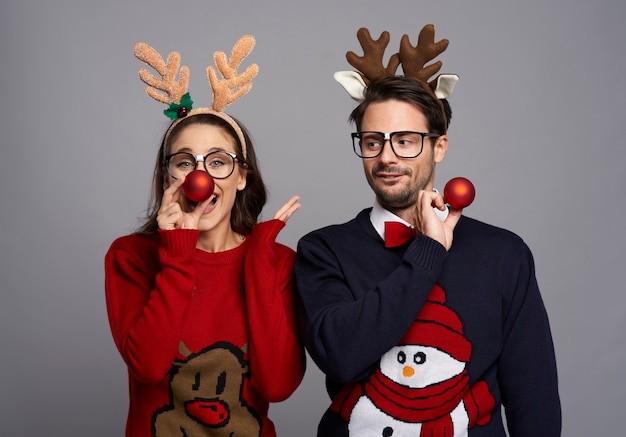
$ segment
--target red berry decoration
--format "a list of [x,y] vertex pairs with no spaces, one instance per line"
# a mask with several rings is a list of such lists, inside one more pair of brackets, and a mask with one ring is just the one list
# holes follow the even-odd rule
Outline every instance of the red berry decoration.
[[473,201],[475,197],[475,188],[471,181],[462,177],[455,177],[446,184],[444,188],[444,199],[453,209],[462,209],[470,205]]
[[213,194],[214,188],[214,180],[207,172],[200,170],[194,170],[187,175],[183,184],[184,193],[189,200],[196,202],[201,202],[209,198]]

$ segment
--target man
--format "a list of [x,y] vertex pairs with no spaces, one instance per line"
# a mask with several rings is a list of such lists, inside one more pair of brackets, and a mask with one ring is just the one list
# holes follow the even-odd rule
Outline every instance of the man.
[[[505,426],[512,437],[560,436],[561,418],[555,357],[547,315],[537,286],[532,253],[517,235],[461,215],[461,210],[446,207],[442,195],[433,189],[435,168],[444,158],[448,149],[447,128],[452,114],[446,99],[452,88],[442,91],[442,81],[427,82],[434,70],[423,65],[446,48],[447,41],[434,42],[434,28],[424,27],[417,47],[411,47],[407,37],[403,38],[400,53],[391,58],[389,68],[369,67],[372,50],[376,60],[389,41],[386,31],[379,40],[372,40],[363,28],[358,33],[365,55],[362,59],[348,53],[348,60],[361,71],[363,90],[346,89],[361,102],[350,116],[358,131],[352,134],[355,152],[362,159],[366,178],[375,195],[375,205],[360,212],[352,221],[311,232],[299,241],[295,271],[301,306],[301,334],[311,356],[326,376],[331,404],[319,423],[318,436],[505,436]],[[397,239],[386,243],[398,223],[413,230],[406,243]],[[405,76],[392,76],[398,65],[402,63]]]

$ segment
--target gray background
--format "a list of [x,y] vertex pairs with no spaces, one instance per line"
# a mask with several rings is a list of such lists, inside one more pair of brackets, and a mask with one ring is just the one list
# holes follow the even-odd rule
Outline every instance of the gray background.
[[[0,5],[0,250],[3,256],[0,265],[0,434],[9,436],[122,436],[127,408],[126,369],[111,340],[105,308],[103,284],[103,257],[114,237],[131,232],[146,208],[152,167],[160,136],[167,124],[162,105],[148,98],[136,75],[140,64],[131,54],[133,43],[144,40],[164,54],[177,49],[191,70],[191,95],[198,104],[208,105],[211,98],[203,71],[215,50],[229,50],[240,35],[251,32],[257,39],[257,47],[245,63],[258,62],[261,71],[250,94],[228,109],[252,130],[271,197],[264,215],[267,219],[291,194],[301,194],[303,206],[278,239],[293,248],[304,233],[330,223],[343,222],[374,201],[358,160],[351,150],[347,117],[354,103],[332,78],[334,71],[352,69],[345,60],[346,50],[360,51],[355,32],[364,25],[377,37],[383,29],[393,32],[389,52],[397,48],[401,35],[408,32],[414,44],[421,26],[434,22],[437,37],[451,40],[442,72],[458,73],[462,77],[450,101],[454,112],[448,156],[437,170],[436,184],[440,189],[450,177],[462,175],[474,180],[478,197],[465,214],[517,232],[530,244],[536,259],[538,279],[552,323],[560,374],[565,436],[622,435],[626,387],[623,371],[626,360],[624,297],[625,132],[626,4],[623,0],[486,1],[326,1],[125,1],[13,0]],[[310,360],[305,380],[292,398],[270,410],[282,436],[313,436],[318,418],[327,405],[321,374]]]

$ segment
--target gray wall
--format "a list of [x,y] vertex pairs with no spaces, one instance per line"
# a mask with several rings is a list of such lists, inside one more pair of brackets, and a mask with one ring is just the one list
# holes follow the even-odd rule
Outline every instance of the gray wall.
[[[146,207],[153,161],[160,135],[167,124],[161,105],[148,98],[136,75],[140,63],[130,54],[135,41],[146,41],[163,53],[178,49],[191,71],[191,93],[196,102],[207,105],[211,97],[203,73],[215,49],[228,50],[241,34],[252,33],[258,43],[248,62],[258,62],[261,71],[250,94],[229,109],[251,129],[272,195],[264,216],[269,217],[291,194],[301,194],[303,206],[278,238],[293,248],[304,233],[327,224],[345,221],[374,200],[362,174],[361,164],[351,150],[347,117],[354,103],[332,78],[334,71],[351,69],[344,58],[346,50],[360,51],[355,31],[365,25],[377,36],[383,29],[392,31],[391,47],[397,47],[402,33],[411,34],[413,44],[422,25],[434,22],[438,37],[451,39],[442,70],[461,75],[451,102],[454,111],[448,156],[437,169],[436,186],[459,174],[475,181],[478,198],[465,214],[519,233],[535,253],[538,277],[552,325],[560,374],[565,436],[621,435],[626,396],[626,344],[624,236],[625,194],[626,59],[624,55],[626,4],[623,0],[486,1],[308,1],[130,1],[20,0],[3,2],[0,8],[0,250],[3,256],[0,265],[0,434],[16,436],[115,436],[123,433],[127,404],[126,369],[112,342],[106,317],[103,284],[103,256],[114,237],[131,232]],[[311,436],[327,402],[320,373],[311,361],[304,382],[291,399],[270,410],[282,436]]]

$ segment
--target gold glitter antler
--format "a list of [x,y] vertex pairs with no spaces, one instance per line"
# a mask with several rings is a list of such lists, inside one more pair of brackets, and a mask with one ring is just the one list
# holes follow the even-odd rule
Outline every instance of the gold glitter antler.
[[357,32],[357,37],[362,47],[364,55],[360,57],[351,51],[347,52],[346,57],[348,62],[360,72],[366,85],[376,79],[394,75],[399,65],[399,58],[397,52],[390,57],[387,67],[383,66],[383,56],[390,39],[389,31],[382,32],[378,40],[374,40],[371,36],[367,28],[360,28]]
[[[417,46],[413,47],[410,42],[408,35],[403,35],[400,46],[399,56],[405,76],[412,77],[426,84],[430,78],[436,74],[442,67],[442,62],[438,61],[430,65],[426,66],[427,62],[431,61],[447,49],[449,42],[446,38],[435,43],[434,38],[435,31],[433,25],[430,24],[423,27],[419,34]],[[430,84],[431,89],[435,88],[434,84]]]
[[253,49],[255,45],[255,39],[250,35],[243,35],[235,44],[231,52],[229,60],[226,59],[226,55],[222,51],[215,52],[214,57],[215,65],[223,77],[223,79],[218,79],[214,66],[208,66],[206,70],[207,77],[213,91],[213,102],[211,106],[215,111],[222,112],[224,108],[237,100],[250,91],[252,84],[252,79],[257,75],[259,70],[257,64],[252,64],[242,73],[238,75],[237,70],[243,60]]
[[[179,104],[183,95],[187,92],[189,81],[189,69],[185,66],[180,67],[180,54],[177,52],[171,52],[168,56],[166,63],[158,52],[148,44],[140,42],[134,46],[134,54],[137,58],[156,70],[159,76],[154,75],[144,67],[139,70],[139,78],[147,85],[146,92],[149,96],[156,100],[169,105],[173,103]],[[179,80],[175,79],[179,73]]]

